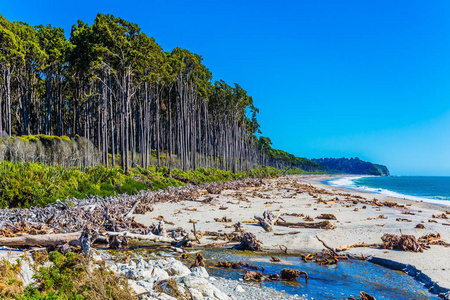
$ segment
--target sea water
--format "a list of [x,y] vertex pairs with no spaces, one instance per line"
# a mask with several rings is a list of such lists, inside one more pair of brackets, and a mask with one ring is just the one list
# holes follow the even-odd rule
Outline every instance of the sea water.
[[359,177],[353,176],[334,179],[323,182],[325,183],[334,186],[351,189],[358,190],[380,194],[399,198],[403,198],[418,201],[430,202],[450,205],[450,177],[444,176],[395,176],[379,177],[375,176]]

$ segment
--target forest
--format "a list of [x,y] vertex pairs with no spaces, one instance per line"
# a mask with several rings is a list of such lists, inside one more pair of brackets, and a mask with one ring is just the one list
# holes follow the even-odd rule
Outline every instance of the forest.
[[[78,140],[82,138],[93,144],[88,153],[98,156],[98,163],[111,167],[120,166],[127,174],[135,165],[146,169],[151,165],[186,170],[207,167],[236,172],[251,170],[257,166],[265,165],[280,168],[298,168],[308,171],[320,170],[321,166],[309,160],[297,157],[283,151],[272,149],[270,138],[262,137],[257,118],[259,110],[255,107],[252,97],[237,83],[230,85],[222,80],[214,81],[211,73],[202,62],[202,57],[185,49],[176,48],[169,52],[164,51],[153,39],[140,30],[138,25],[111,15],[98,14],[92,25],[79,21],[72,28],[68,39],[63,29],[49,25],[32,26],[23,22],[11,22],[0,15],[0,137],[4,138],[36,135],[63,137]],[[34,143],[40,139],[25,139],[25,143]],[[3,143],[9,145],[11,140]]]
[[352,174],[365,175],[386,176],[390,176],[389,170],[386,166],[365,161],[362,160],[357,157],[353,158],[329,158],[311,159],[315,162],[323,166],[327,172],[332,173],[339,173]]

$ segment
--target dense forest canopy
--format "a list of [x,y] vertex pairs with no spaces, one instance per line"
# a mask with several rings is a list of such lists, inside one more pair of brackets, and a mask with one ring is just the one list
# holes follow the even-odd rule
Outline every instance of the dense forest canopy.
[[388,169],[385,165],[374,164],[370,162],[364,161],[357,157],[355,158],[329,158],[311,159],[315,162],[325,167],[326,170],[331,173],[340,173],[355,174],[366,175],[389,176],[390,174]]
[[0,15],[0,133],[4,136],[18,136],[38,134],[75,137],[79,136],[92,142],[99,154],[102,164],[115,166],[117,160],[126,172],[134,165],[148,167],[153,153],[156,158],[156,164],[185,169],[194,169],[198,167],[215,167],[235,172],[252,169],[256,165],[270,165],[278,168],[297,167],[311,171],[318,169],[318,164],[272,148],[269,138],[259,137],[260,129],[257,119],[258,110],[254,105],[253,100],[239,84],[230,85],[221,80],[212,82],[212,74],[202,63],[202,57],[185,49],[176,48],[167,53],[150,37],[143,33],[137,25],[111,15],[98,14],[92,25],[80,21],[72,27],[69,40],[65,35],[63,29],[46,25],[31,26],[22,22],[11,22]]

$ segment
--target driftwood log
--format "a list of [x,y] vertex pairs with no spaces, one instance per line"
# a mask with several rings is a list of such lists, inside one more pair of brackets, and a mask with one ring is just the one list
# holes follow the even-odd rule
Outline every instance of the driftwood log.
[[136,240],[146,241],[159,242],[170,243],[174,240],[172,238],[165,236],[161,236],[155,235],[151,233],[147,234],[135,234],[130,232],[124,231],[122,232],[107,232],[103,233],[103,235],[110,236],[124,237],[128,237],[129,239]]
[[59,244],[66,243],[79,239],[81,232],[71,232],[73,233],[55,234],[31,235],[25,235],[16,237],[0,238],[0,246],[14,247],[33,246],[37,245],[46,247],[49,246],[54,246]]
[[276,216],[270,211],[264,211],[262,217],[255,215],[254,218],[259,221],[259,225],[260,225],[268,232],[272,232],[273,230],[273,225],[277,222],[281,215],[281,213]]
[[295,228],[315,229],[324,229],[326,230],[335,229],[336,227],[328,221],[323,221],[315,223],[308,223],[300,222],[296,223],[290,222],[283,222],[278,220],[274,225]]

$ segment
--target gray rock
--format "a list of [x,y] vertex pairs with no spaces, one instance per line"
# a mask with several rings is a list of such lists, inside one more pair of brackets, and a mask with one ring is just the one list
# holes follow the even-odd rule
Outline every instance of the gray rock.
[[169,279],[169,276],[167,272],[157,267],[152,267],[151,269],[147,269],[143,272],[142,273],[143,276],[145,281],[146,281],[153,284],[154,283],[161,280]]
[[147,264],[148,265],[146,261],[142,259],[139,259],[136,264],[136,268],[147,268]]
[[162,269],[166,271],[170,276],[185,276],[190,274],[191,272],[184,264],[177,260],[172,257],[169,257],[164,259],[156,261],[149,262],[149,264]]
[[227,295],[218,289],[214,286],[207,280],[204,278],[195,277],[191,276],[186,276],[182,278],[183,283],[190,289],[194,289],[199,291],[203,296],[205,298],[219,300],[232,300]]
[[196,267],[191,270],[191,272],[190,276],[199,277],[208,279],[210,277],[207,271],[204,267]]

